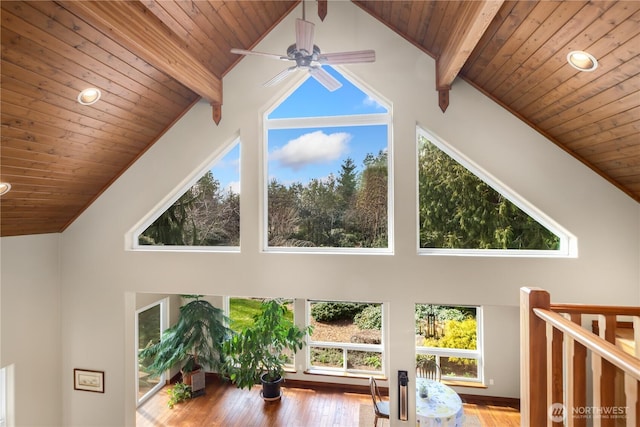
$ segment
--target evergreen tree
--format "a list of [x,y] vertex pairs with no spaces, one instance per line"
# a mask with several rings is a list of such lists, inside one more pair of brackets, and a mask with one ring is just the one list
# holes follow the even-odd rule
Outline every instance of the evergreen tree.
[[434,248],[503,249],[558,249],[559,238],[542,226],[499,193],[424,138],[419,141],[419,202],[420,228],[420,247]]

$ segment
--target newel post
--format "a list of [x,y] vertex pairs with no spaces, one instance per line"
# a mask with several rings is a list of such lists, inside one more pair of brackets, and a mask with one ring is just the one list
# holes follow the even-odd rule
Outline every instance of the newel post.
[[520,291],[520,351],[521,355],[520,388],[521,426],[526,427],[547,426],[547,398],[546,394],[547,388],[546,382],[547,376],[546,323],[533,312],[534,308],[550,309],[550,296],[548,292],[538,288],[523,287]]

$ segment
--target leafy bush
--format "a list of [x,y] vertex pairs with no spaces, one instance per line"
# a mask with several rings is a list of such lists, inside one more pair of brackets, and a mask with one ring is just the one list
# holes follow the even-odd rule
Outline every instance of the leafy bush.
[[354,319],[354,323],[361,329],[371,329],[380,330],[382,326],[382,309],[381,305],[375,305],[371,304],[373,305],[368,305],[359,313],[355,315]]
[[[443,336],[437,339],[433,338],[425,338],[423,342],[423,346],[444,348],[467,349],[477,349],[477,326],[476,319],[471,318],[467,318],[461,321],[451,320],[446,321],[445,328],[445,332]],[[454,362],[454,357],[449,359]]]
[[314,319],[319,322],[332,322],[340,320],[350,320],[354,318],[356,314],[362,311],[367,304],[353,303],[329,302],[319,302],[313,304],[311,308],[311,314]]
[[173,408],[175,404],[191,398],[191,386],[183,383],[176,383],[173,387],[168,389],[167,392],[170,397],[167,404],[169,408]]

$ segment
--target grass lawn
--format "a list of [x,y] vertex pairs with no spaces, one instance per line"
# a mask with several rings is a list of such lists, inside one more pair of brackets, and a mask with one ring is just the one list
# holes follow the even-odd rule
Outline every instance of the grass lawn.
[[[245,328],[253,324],[254,318],[260,311],[262,300],[260,299],[234,298],[230,298],[229,305],[230,303],[230,328],[238,333]],[[293,321],[293,312],[288,309],[286,316],[288,320]]]

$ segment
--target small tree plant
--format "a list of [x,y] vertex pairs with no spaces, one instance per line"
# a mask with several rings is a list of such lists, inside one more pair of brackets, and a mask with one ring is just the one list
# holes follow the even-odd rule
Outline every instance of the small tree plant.
[[152,376],[157,376],[175,366],[179,365],[184,372],[188,372],[198,369],[202,364],[216,371],[221,365],[221,351],[224,340],[231,334],[227,326],[228,322],[224,312],[207,301],[200,299],[201,295],[183,295],[184,298],[193,299],[181,307],[178,322],[162,333],[161,341],[146,348],[140,352],[139,357],[152,359],[152,363],[147,367]]
[[266,300],[262,303],[260,313],[255,316],[253,325],[249,326],[223,343],[223,350],[225,357],[224,371],[229,378],[233,382],[240,388],[250,389],[253,385],[260,383],[261,377],[266,381],[271,382],[276,381],[283,377],[287,356],[282,352],[286,349],[294,351],[301,349],[306,343],[306,335],[312,331],[312,327],[300,328],[290,320],[286,318],[287,309],[281,300]]

